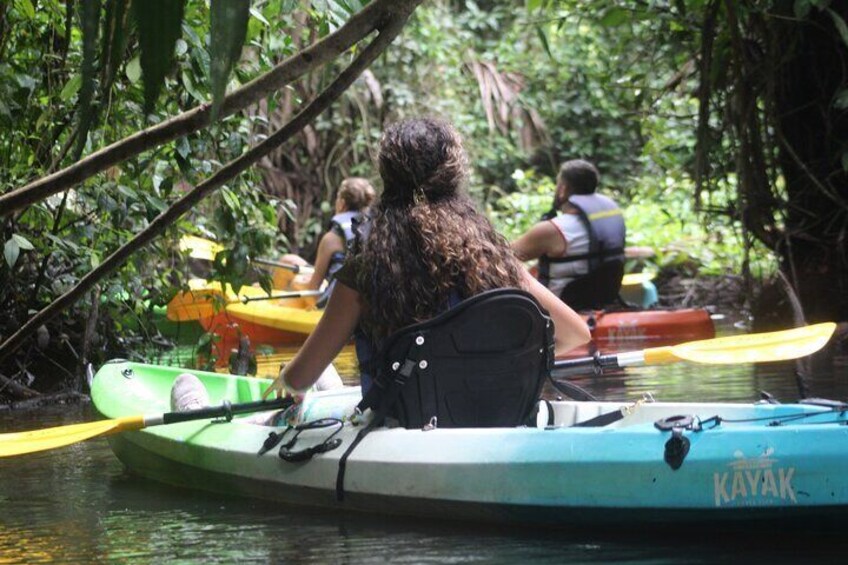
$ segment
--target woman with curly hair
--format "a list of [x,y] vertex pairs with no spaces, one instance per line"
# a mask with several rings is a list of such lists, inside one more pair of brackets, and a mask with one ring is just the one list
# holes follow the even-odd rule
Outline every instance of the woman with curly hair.
[[[284,369],[264,395],[302,394],[313,384],[358,328],[357,350],[361,366],[367,367],[367,358],[386,337],[405,326],[432,318],[464,299],[488,290],[507,287],[521,288],[531,293],[550,314],[555,326],[556,353],[561,354],[589,341],[589,330],[580,317],[531,276],[514,256],[508,244],[476,208],[462,189],[467,177],[467,162],[459,135],[449,123],[433,119],[414,119],[393,124],[383,134],[378,165],[385,188],[372,212],[370,231],[357,251],[336,274],[337,284],[319,324],[296,356]],[[363,374],[363,394],[370,385],[369,375]]]

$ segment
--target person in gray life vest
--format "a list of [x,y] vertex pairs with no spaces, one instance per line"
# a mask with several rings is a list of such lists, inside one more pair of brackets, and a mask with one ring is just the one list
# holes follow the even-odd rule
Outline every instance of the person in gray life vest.
[[624,269],[626,232],[622,211],[613,200],[595,192],[600,180],[597,168],[588,161],[578,159],[564,162],[559,168],[553,210],[512,244],[513,250],[521,261],[538,260],[538,280],[575,310],[598,309],[618,301]]
[[[324,293],[318,300],[318,307],[325,305],[334,286],[334,276],[344,263],[348,249],[356,239],[356,226],[363,221],[369,207],[376,197],[376,191],[367,179],[359,177],[348,177],[341,182],[335,202],[335,213],[330,222],[330,229],[320,238],[313,272],[306,286],[307,289],[315,290],[320,288],[326,278],[328,284]],[[288,254],[282,257],[282,262],[298,265],[307,265],[307,261],[296,255]]]

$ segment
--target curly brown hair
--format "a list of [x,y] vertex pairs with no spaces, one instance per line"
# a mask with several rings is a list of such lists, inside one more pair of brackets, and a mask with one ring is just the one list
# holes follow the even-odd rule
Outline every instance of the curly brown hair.
[[370,232],[361,249],[357,283],[365,302],[362,327],[373,339],[380,339],[409,324],[431,318],[446,309],[452,292],[464,299],[490,289],[521,286],[522,268],[506,241],[477,209],[462,189],[467,177],[467,161],[459,135],[450,124],[439,120],[426,118],[398,122],[385,130],[381,143],[379,164],[384,190],[373,212]]

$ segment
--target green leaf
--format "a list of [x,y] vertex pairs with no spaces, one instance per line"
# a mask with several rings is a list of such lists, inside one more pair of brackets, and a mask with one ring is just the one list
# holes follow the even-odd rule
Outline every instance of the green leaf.
[[35,18],[35,8],[31,0],[17,0],[16,4],[18,9],[20,9],[27,18]]
[[83,56],[81,70],[82,79],[79,94],[79,122],[76,145],[74,151],[75,157],[79,158],[83,152],[94,117],[95,72],[97,51],[97,42],[101,7],[100,0],[80,0],[80,17],[83,40]]
[[18,234],[13,234],[12,239],[16,241],[18,245],[21,250],[33,250],[34,248],[33,244],[28,240],[24,237]]
[[216,117],[226,93],[226,87],[233,65],[239,60],[246,35],[248,22],[250,14],[250,0],[211,0],[210,11],[210,73],[213,99],[212,110],[212,118]]
[[195,88],[194,83],[190,75],[187,71],[183,71],[181,76],[184,88],[197,102],[202,103],[206,101],[203,95]]
[[841,37],[844,43],[848,46],[848,26],[843,18],[833,10],[829,8],[825,11],[827,11],[832,18],[835,26]]
[[272,25],[268,21],[260,11],[256,9],[251,7],[249,11],[250,15],[262,23],[265,27],[269,27]]
[[126,44],[129,0],[106,0],[101,51],[101,62],[103,73],[103,83],[102,90],[105,94],[110,89],[122,61]]
[[4,256],[7,264],[11,269],[15,264],[19,256],[20,250],[19,244],[17,242],[14,238],[10,238],[12,239],[7,240],[4,246]]
[[185,4],[185,0],[143,0],[132,3],[133,13],[137,26],[141,51],[140,58],[144,87],[145,113],[149,113],[154,107],[167,75],[172,68],[176,41],[180,38]]
[[220,191],[225,202],[230,209],[237,212],[240,208],[240,202],[237,195],[229,189],[224,188]]
[[806,18],[812,6],[810,0],[795,0],[793,6],[793,10],[795,15],[798,19],[802,19]]
[[140,61],[139,57],[135,57],[127,63],[125,71],[128,79],[134,84],[137,83],[141,76],[141,68]]
[[82,79],[81,75],[75,75],[68,80],[60,93],[61,100],[67,102],[76,95],[80,88],[82,83]]
[[629,12],[625,9],[617,7],[610,7],[603,16],[600,21],[601,25],[608,27],[616,27],[627,21],[629,17]]
[[542,45],[549,58],[552,60],[554,59],[547,37],[543,29],[537,26],[536,31]]
[[139,199],[138,193],[131,188],[124,185],[118,185],[118,192],[123,195],[128,199],[134,201]]
[[848,88],[844,88],[836,94],[833,105],[835,109],[843,110],[848,108]]

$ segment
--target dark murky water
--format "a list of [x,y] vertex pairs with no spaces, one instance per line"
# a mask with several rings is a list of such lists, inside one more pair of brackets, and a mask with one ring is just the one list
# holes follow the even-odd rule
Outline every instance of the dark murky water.
[[[544,531],[417,520],[386,519],[289,508],[264,502],[173,489],[127,475],[102,438],[66,448],[0,461],[0,564],[56,562],[73,563],[103,562],[126,563],[290,562],[335,563],[585,563],[608,562],[646,563],[779,562],[841,561],[846,541],[834,535],[785,531],[749,535],[742,526],[735,535],[693,531],[685,534],[631,531]],[[762,389],[787,402],[799,397],[793,363],[758,366],[724,367],[689,365],[649,367],[577,382],[600,397],[631,401],[650,391],[658,400],[751,401]],[[36,412],[0,412],[0,430],[6,432],[88,420],[93,417],[89,406],[52,407]],[[848,399],[848,370],[843,360],[834,370],[819,372],[807,382],[812,396]]]

